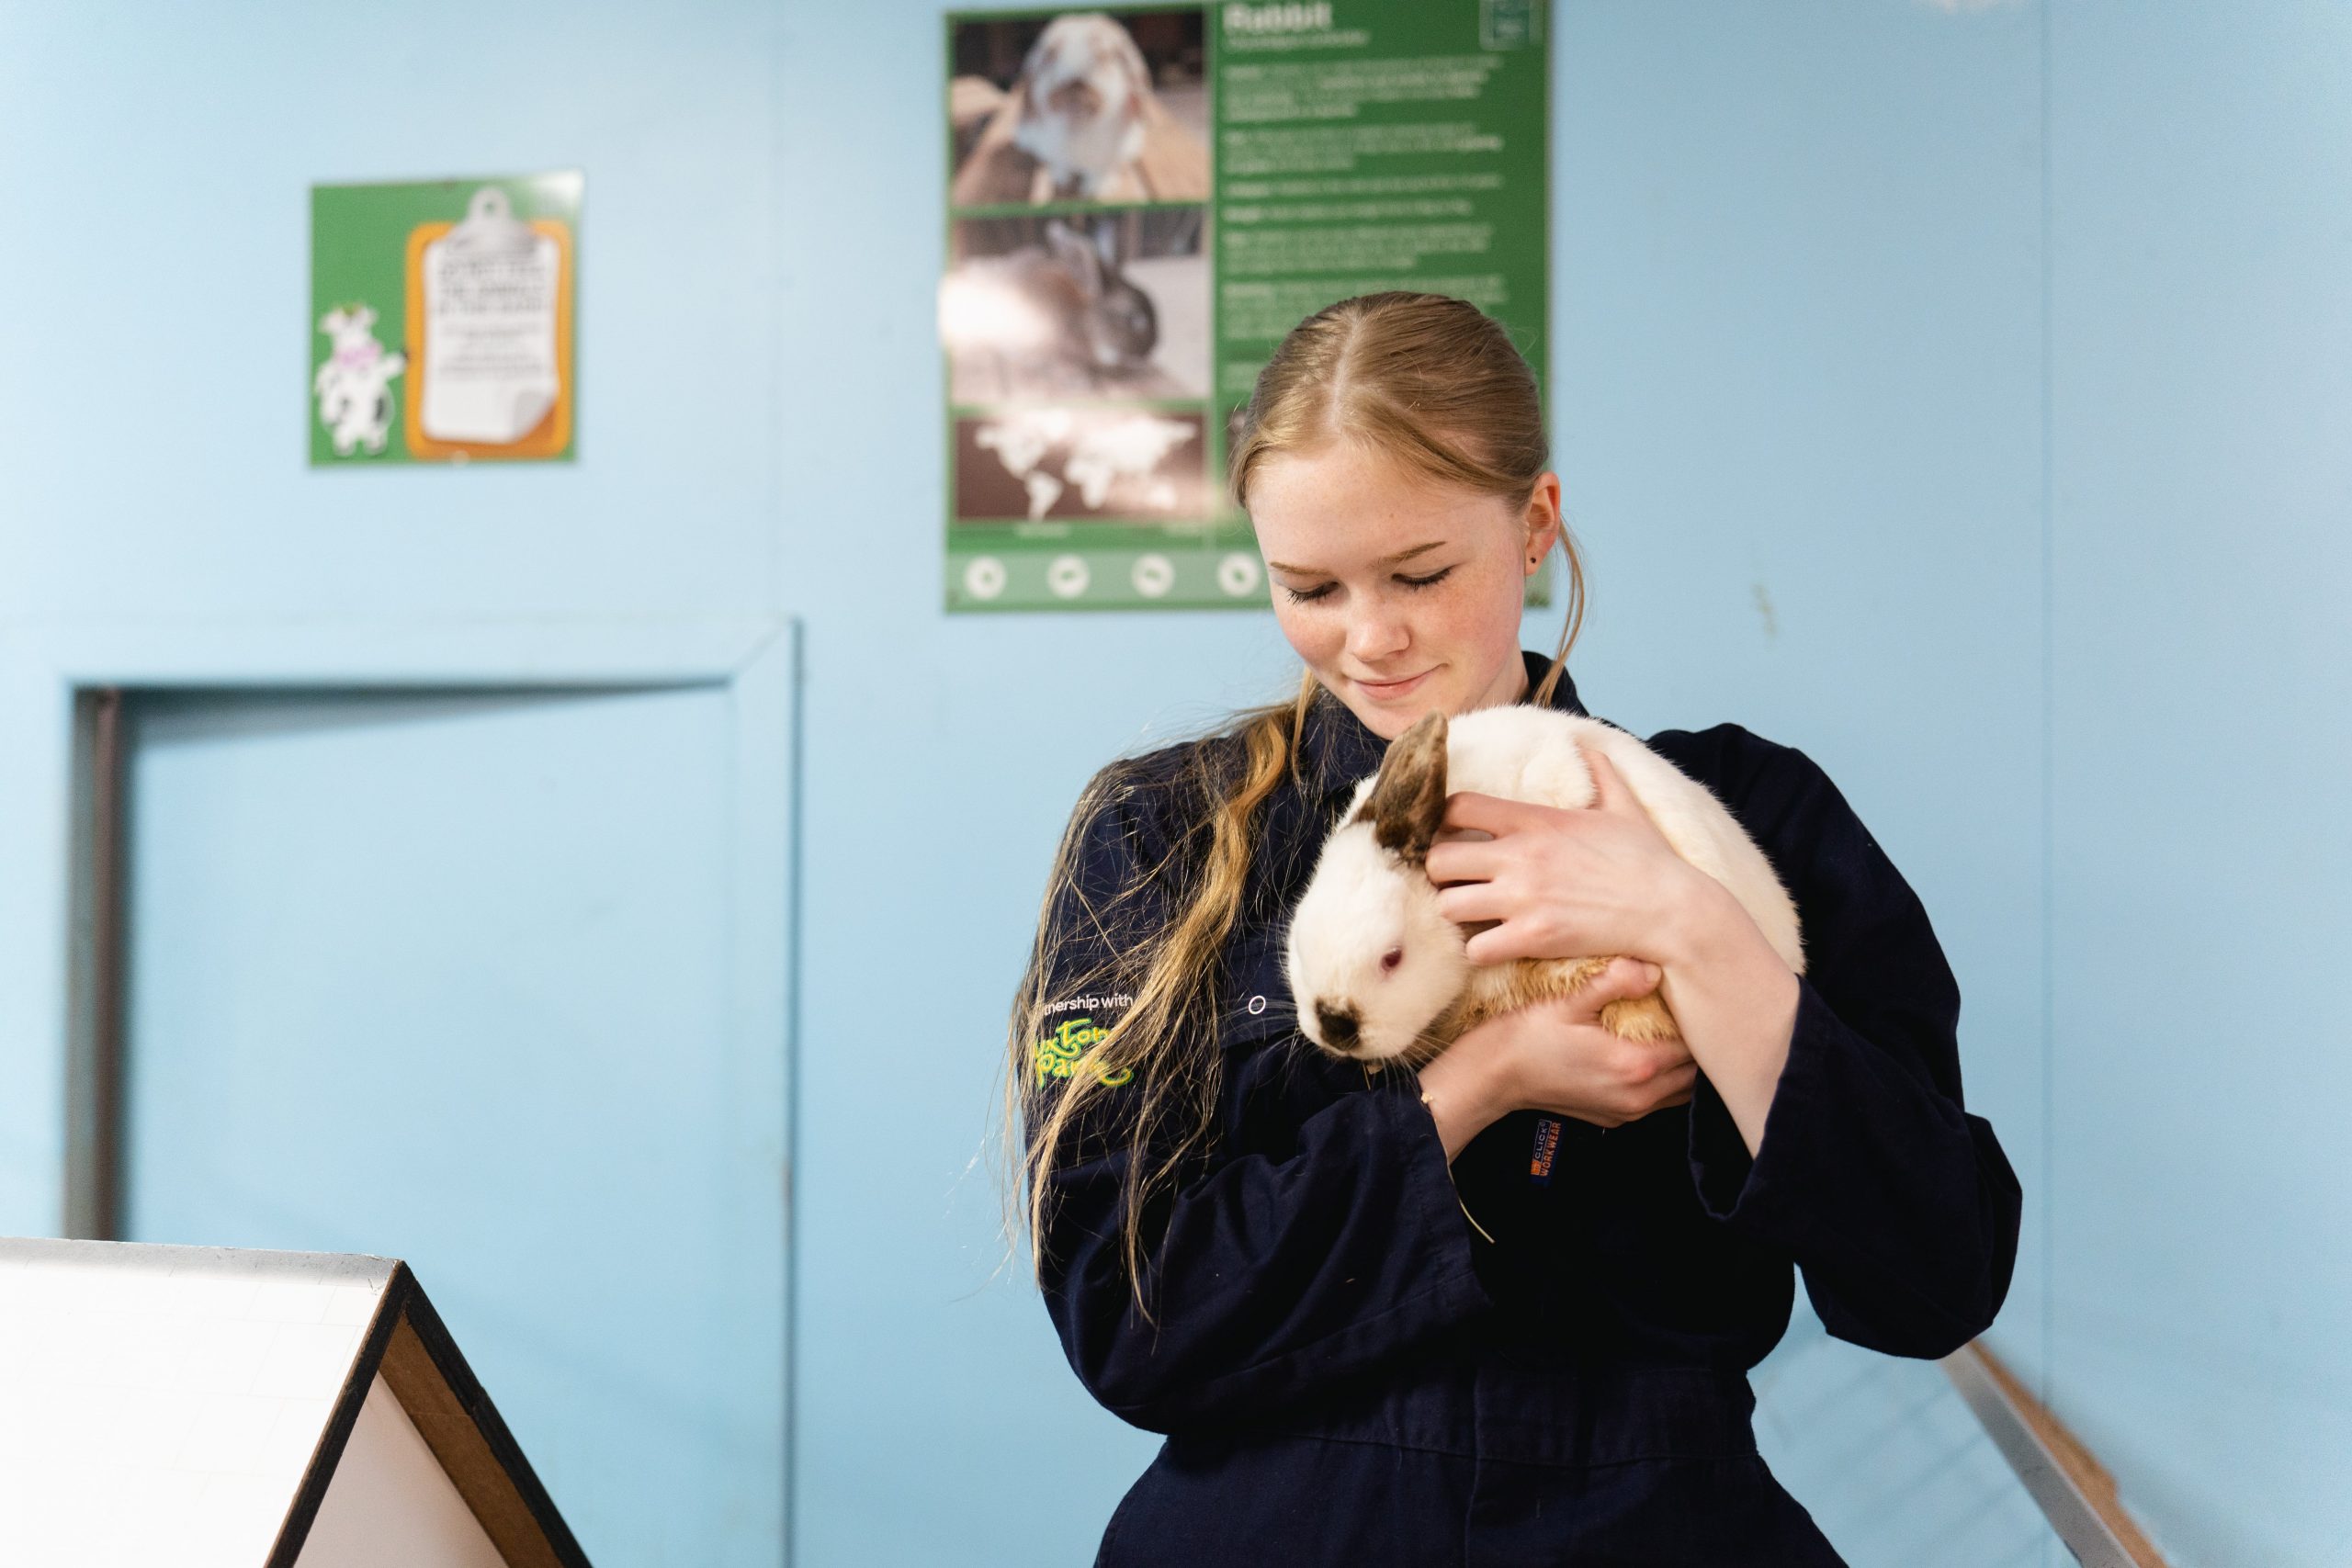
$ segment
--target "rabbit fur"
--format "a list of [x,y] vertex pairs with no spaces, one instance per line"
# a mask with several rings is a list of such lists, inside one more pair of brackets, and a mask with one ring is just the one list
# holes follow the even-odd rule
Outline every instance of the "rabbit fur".
[[1105,200],[1116,176],[1142,153],[1145,139],[1145,110],[1152,91],[1148,68],[1130,33],[1113,17],[1095,12],[1058,16],[1040,33],[1024,62],[1021,79],[1021,115],[1013,139],[1015,145],[1037,159],[1051,187],[1047,199]]
[[[1360,784],[1342,819],[1326,841],[1286,933],[1284,964],[1302,1032],[1329,1054],[1375,1066],[1424,1064],[1478,1021],[1541,999],[1573,994],[1608,964],[1608,955],[1471,964],[1464,953],[1468,932],[1442,916],[1424,864],[1451,791],[1467,791],[1557,807],[1588,807],[1597,793],[1579,745],[1605,756],[1675,852],[1731,891],[1785,963],[1804,973],[1801,931],[1795,908],[1770,862],[1724,806],[1705,788],[1633,737],[1596,719],[1543,707],[1513,705],[1479,710],[1451,719],[1429,714],[1391,744],[1378,773]],[[1604,1005],[1600,1025],[1628,1039],[1667,1041],[1679,1036],[1670,1013],[1656,991]]]
[[999,395],[1032,396],[1096,390],[1109,378],[1146,367],[1158,342],[1157,313],[1149,297],[1120,273],[1109,230],[1091,231],[1048,218],[1042,226],[1043,243],[965,261],[942,280],[939,312],[942,334],[952,355],[991,355],[1000,378]]

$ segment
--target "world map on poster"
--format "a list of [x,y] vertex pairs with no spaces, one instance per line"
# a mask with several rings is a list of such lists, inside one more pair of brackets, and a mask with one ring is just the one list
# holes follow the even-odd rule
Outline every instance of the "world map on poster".
[[1128,413],[1083,421],[1069,409],[1049,409],[1017,412],[979,423],[974,437],[1025,491],[1030,520],[1043,519],[1074,491],[1077,502],[1091,513],[1102,513],[1118,493],[1148,511],[1175,513],[1184,502],[1183,487],[1160,468],[1172,452],[1197,434],[1194,424],[1149,413]]

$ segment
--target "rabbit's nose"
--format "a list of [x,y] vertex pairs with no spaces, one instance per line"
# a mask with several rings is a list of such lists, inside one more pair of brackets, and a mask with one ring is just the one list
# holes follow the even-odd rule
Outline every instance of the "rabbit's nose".
[[1357,1045],[1360,1032],[1360,1017],[1354,1008],[1347,1006],[1334,1007],[1317,1001],[1315,1009],[1317,1021],[1326,1044],[1335,1050],[1351,1053]]

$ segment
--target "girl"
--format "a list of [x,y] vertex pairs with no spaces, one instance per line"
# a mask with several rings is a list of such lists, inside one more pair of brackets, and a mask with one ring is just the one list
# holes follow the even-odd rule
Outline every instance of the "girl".
[[[1595,806],[1569,812],[1457,794],[1445,824],[1492,835],[1435,845],[1426,865],[1452,919],[1481,924],[1470,959],[1625,953],[1581,994],[1482,1023],[1418,1072],[1367,1073],[1305,1044],[1281,973],[1282,920],[1351,788],[1418,716],[1522,701],[1585,712],[1564,667],[1583,608],[1581,565],[1563,529],[1532,375],[1498,324],[1458,299],[1393,292],[1343,301],[1302,321],[1264,367],[1232,451],[1228,480],[1265,553],[1277,622],[1307,667],[1296,700],[1244,715],[1225,733],[1107,767],[1086,790],[1060,848],[1011,1033],[1012,1108],[1023,1129],[1025,1205],[1038,1280],[1073,1369],[1101,1404],[1169,1440],[1109,1521],[1098,1564],[1838,1564],[1838,1554],[1756,1455],[1747,1373],[1785,1330],[1796,1267],[1832,1333],[1892,1355],[1941,1357],[1988,1325],[2007,1293],[2018,1237],[2020,1190],[1988,1123],[1962,1108],[1954,981],[1918,900],[1825,774],[1804,755],[1728,724],[1647,742],[1719,796],[1767,852],[1800,909],[1808,974],[1794,976],[1726,891],[1678,859],[1599,757]],[[1523,584],[1556,541],[1567,558],[1572,613],[1550,659],[1517,649]],[[1602,1004],[1660,987],[1684,1043],[1635,1046],[1598,1027]]]

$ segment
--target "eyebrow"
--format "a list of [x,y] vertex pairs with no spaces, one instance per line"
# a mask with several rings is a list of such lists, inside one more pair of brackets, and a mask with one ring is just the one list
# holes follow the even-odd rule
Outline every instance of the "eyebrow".
[[[1425,553],[1443,547],[1444,540],[1433,540],[1380,558],[1376,565],[1385,567],[1401,564]],[[1318,569],[1270,560],[1267,564],[1272,570],[1298,575],[1309,576],[1321,574]]]

